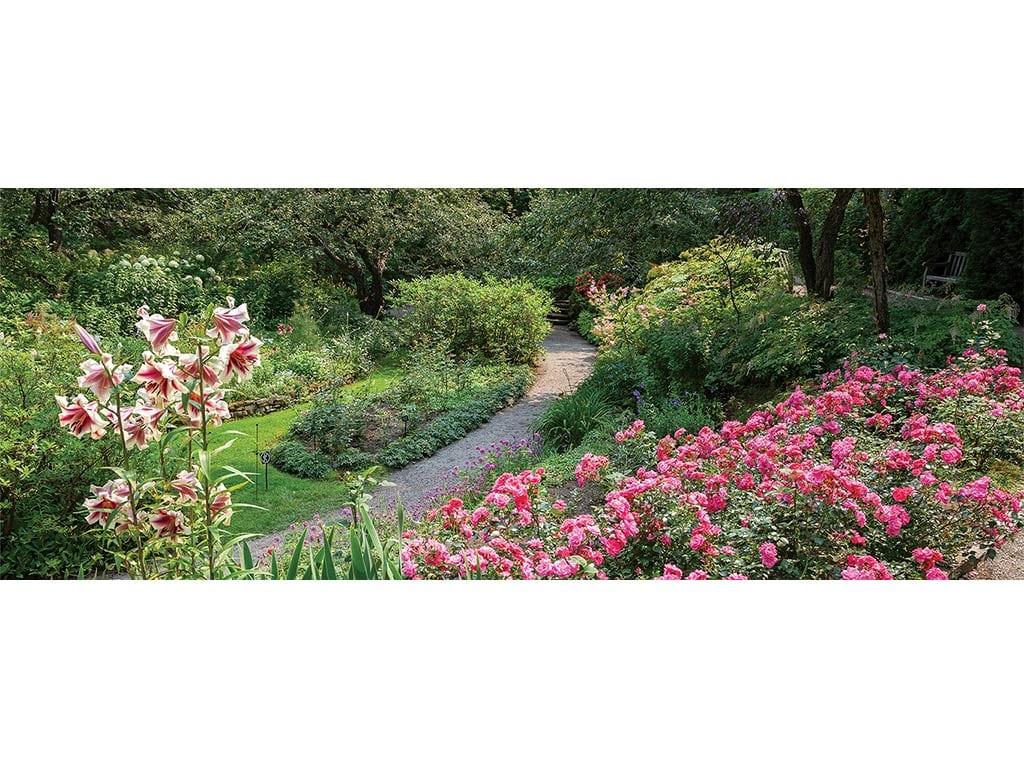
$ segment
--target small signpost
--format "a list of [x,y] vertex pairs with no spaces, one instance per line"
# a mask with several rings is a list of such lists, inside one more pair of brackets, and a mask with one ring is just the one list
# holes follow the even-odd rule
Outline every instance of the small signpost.
[[265,490],[268,490],[269,486],[269,482],[268,475],[270,459],[270,452],[264,451],[259,454],[259,457],[264,469],[265,483]]
[[270,452],[260,450],[259,435],[259,424],[256,422],[255,429],[256,434],[255,445],[255,452],[258,458],[259,462],[256,469],[256,473],[257,479],[255,483],[256,500],[258,501],[258,496],[259,488],[258,477],[260,465],[262,465],[264,474],[264,489],[269,490],[269,474]]

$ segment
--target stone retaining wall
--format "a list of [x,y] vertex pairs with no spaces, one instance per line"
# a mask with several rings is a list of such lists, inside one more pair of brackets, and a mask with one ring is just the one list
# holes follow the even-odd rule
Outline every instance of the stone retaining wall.
[[237,401],[228,404],[232,418],[243,418],[267,414],[287,408],[300,402],[293,395],[274,395],[264,398]]

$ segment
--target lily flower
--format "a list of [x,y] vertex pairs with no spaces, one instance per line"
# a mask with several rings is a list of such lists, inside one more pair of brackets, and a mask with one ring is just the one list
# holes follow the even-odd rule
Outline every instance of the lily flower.
[[129,501],[130,492],[127,483],[122,479],[116,478],[101,486],[91,486],[91,492],[93,496],[85,501],[84,505],[89,512],[85,521],[90,524],[105,524],[110,514]]
[[74,330],[86,348],[93,354],[101,354],[100,348],[94,337],[85,329],[76,322],[74,324]]
[[162,353],[172,341],[176,341],[178,337],[176,330],[177,320],[172,318],[165,318],[158,314],[149,315],[148,310],[148,305],[143,304],[138,310],[138,314],[141,319],[136,323],[136,327],[140,330],[152,347],[155,352]]
[[102,362],[91,360],[85,360],[79,365],[84,375],[79,377],[77,381],[80,387],[91,389],[101,404],[107,404],[112,389],[123,382],[125,366],[114,369],[112,357],[109,353],[102,353]]
[[155,361],[150,353],[144,353],[145,362],[132,380],[142,384],[144,389],[158,404],[170,400],[176,392],[184,391],[185,387],[180,380],[180,372],[173,364]]
[[240,382],[249,379],[252,375],[253,369],[260,364],[260,355],[258,350],[262,343],[259,339],[255,339],[247,337],[236,344],[229,344],[220,348],[220,358],[225,368],[224,373],[225,381],[229,381],[233,373]]
[[159,536],[166,537],[176,541],[180,534],[190,534],[190,529],[185,525],[183,516],[180,510],[165,507],[156,510],[150,514],[148,520]]
[[220,336],[220,344],[230,344],[234,339],[235,335],[243,335],[249,333],[243,324],[250,319],[245,302],[235,308],[233,297],[227,296],[228,308],[219,307],[214,309],[212,320],[215,327],[207,331],[207,335],[213,338]]
[[[215,367],[209,364],[209,348],[203,347],[201,352],[206,360],[203,365],[202,375],[204,384],[208,387],[214,387],[218,385],[219,381],[219,375]],[[195,380],[199,379],[198,361],[198,355],[181,355],[178,362],[180,369],[187,377]]]
[[196,473],[183,470],[177,474],[175,479],[171,481],[171,485],[179,494],[179,502],[184,503],[198,500],[199,484]]
[[78,394],[70,404],[66,397],[56,396],[56,400],[61,409],[59,417],[59,423],[70,431],[74,436],[79,437],[88,434],[94,439],[98,439],[107,433],[105,428],[108,424],[98,412],[98,404],[88,400],[84,394]]

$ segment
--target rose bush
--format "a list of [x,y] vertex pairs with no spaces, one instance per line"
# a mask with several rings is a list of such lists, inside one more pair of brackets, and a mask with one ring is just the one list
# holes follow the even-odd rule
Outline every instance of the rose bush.
[[[971,544],[993,554],[1019,527],[1024,493],[1003,487],[992,476],[1024,458],[1024,445],[1008,437],[1024,433],[1024,391],[1020,369],[1008,365],[1002,350],[968,351],[931,376],[900,364],[887,371],[850,364],[825,376],[813,394],[798,388],[772,408],[756,411],[745,422],[727,421],[717,431],[706,426],[695,435],[682,430],[659,439],[638,421],[616,435],[618,456],[585,455],[576,470],[578,484],[603,483],[604,503],[589,509],[569,509],[564,500],[548,498],[543,468],[499,476],[484,501],[470,510],[458,496],[428,513],[418,528],[404,532],[402,572],[408,578],[743,578],[943,579]],[[639,453],[648,456],[647,464],[626,475],[620,460]]]

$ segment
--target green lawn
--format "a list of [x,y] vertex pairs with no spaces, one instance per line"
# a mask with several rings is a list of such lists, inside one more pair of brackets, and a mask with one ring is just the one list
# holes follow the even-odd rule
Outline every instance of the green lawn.
[[[259,485],[250,484],[232,494],[234,502],[254,504],[266,508],[261,510],[245,508],[239,509],[233,515],[230,528],[233,533],[249,532],[263,534],[283,529],[291,523],[307,519],[316,514],[341,508],[341,484],[335,479],[311,480],[294,477],[269,466],[265,475],[256,453],[256,428],[258,424],[260,449],[264,449],[284,435],[293,421],[307,405],[303,403],[271,414],[243,419],[233,419],[211,431],[211,448],[217,448],[234,437],[235,443],[214,458],[219,465],[230,465],[243,472],[259,472]],[[403,353],[394,353],[384,359],[379,367],[365,378],[348,385],[345,389],[354,393],[382,391],[401,374]],[[231,432],[245,432],[240,435]]]

